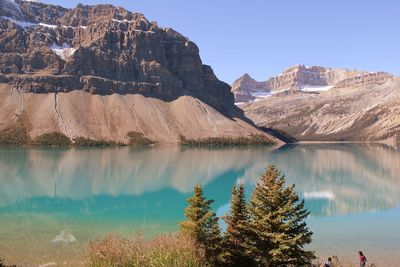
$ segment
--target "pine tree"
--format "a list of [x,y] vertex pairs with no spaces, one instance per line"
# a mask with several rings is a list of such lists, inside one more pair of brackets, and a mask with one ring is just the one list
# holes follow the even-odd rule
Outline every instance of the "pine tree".
[[249,254],[248,245],[248,237],[247,239],[248,232],[246,227],[249,219],[248,211],[245,196],[245,187],[241,183],[238,187],[234,186],[232,190],[231,206],[229,213],[225,216],[224,221],[226,222],[227,226],[223,241],[224,247],[224,251],[222,257],[223,265],[226,266],[240,267],[245,266],[254,266],[253,260]]
[[294,190],[294,185],[285,188],[285,177],[271,164],[262,176],[260,181],[256,185],[250,201],[249,210],[250,218],[248,228],[250,232],[249,237],[252,241],[251,252],[258,262],[258,266],[272,266],[276,267],[285,266],[310,266],[311,260],[315,257],[313,252],[304,249],[305,245],[311,243],[312,232],[307,227],[305,220],[309,213],[304,207],[304,201],[300,201],[298,196]]
[[194,195],[188,199],[189,206],[186,208],[185,213],[187,220],[181,223],[181,232],[187,234],[193,238],[196,244],[196,250],[200,255],[200,251],[204,251],[204,256],[207,262],[211,264],[211,266],[217,266],[219,263],[219,258],[221,251],[221,235],[217,217],[211,206],[214,200],[207,200],[205,197],[201,186],[197,185],[194,189]]
[[207,262],[212,266],[220,266],[221,260],[220,260],[222,249],[222,243],[221,232],[219,224],[218,219],[215,212],[212,211],[210,216],[207,220],[206,229],[207,229],[207,233],[205,247],[204,252],[205,250],[205,257]]

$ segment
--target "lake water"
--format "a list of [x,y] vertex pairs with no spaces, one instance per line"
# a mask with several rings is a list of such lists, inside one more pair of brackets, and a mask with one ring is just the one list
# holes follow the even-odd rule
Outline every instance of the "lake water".
[[[203,184],[207,197],[215,199],[215,208],[221,216],[228,208],[231,186],[239,181],[244,182],[250,191],[263,169],[269,164],[275,164],[286,176],[288,183],[295,183],[298,194],[306,199],[306,205],[312,214],[308,220],[309,225],[314,234],[314,243],[309,247],[322,257],[333,255],[357,260],[357,250],[362,249],[370,260],[381,266],[398,266],[400,240],[400,152],[383,146],[335,144],[289,146],[273,151],[263,148],[229,149],[182,149],[175,147],[144,149],[118,148],[102,149],[78,149],[0,148],[0,255],[10,262],[35,266],[48,263],[76,265],[84,259],[84,248],[90,240],[113,231],[125,236],[140,231],[146,236],[177,231],[179,221],[184,219],[183,212],[193,187],[197,184]],[[76,241],[68,243],[59,242],[62,237]]]

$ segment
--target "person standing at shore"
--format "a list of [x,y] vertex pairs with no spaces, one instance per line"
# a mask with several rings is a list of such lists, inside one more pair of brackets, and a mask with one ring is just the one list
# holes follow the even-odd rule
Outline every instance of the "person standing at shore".
[[364,267],[366,266],[366,262],[367,260],[362,251],[359,251],[360,267]]
[[332,258],[330,257],[329,256],[326,262],[325,261],[324,267],[333,267],[332,262]]

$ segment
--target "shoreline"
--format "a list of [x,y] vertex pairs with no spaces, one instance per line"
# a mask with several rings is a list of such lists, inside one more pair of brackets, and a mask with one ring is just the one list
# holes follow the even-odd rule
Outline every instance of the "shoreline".
[[295,143],[288,143],[291,144],[386,144],[380,141],[299,141]]
[[395,146],[399,144],[400,144],[400,143],[394,142],[387,142],[386,140],[382,140],[380,141],[300,141],[293,143],[287,143],[290,144],[302,144],[300,145],[309,144],[381,144],[391,146]]
[[[41,255],[35,259],[28,257],[22,257],[14,255],[10,257],[9,255],[0,255],[0,257],[3,261],[1,266],[10,267],[35,266],[57,266],[62,265],[67,267],[71,266],[87,266],[87,248],[90,243],[95,241],[95,239],[79,244],[69,245],[69,251],[64,254],[62,253],[55,257],[44,257]],[[328,250],[326,251],[321,251],[316,255],[316,259],[313,262],[314,266],[318,266],[326,261],[327,257],[337,257],[344,266],[358,266],[357,250],[347,253],[336,253],[330,254]],[[388,253],[378,255],[367,250],[368,264],[372,266],[376,266],[395,267],[397,262],[400,260],[400,256]],[[98,238],[103,238],[106,236],[98,236]],[[168,234],[174,234],[173,232]],[[149,238],[145,239],[149,241]]]

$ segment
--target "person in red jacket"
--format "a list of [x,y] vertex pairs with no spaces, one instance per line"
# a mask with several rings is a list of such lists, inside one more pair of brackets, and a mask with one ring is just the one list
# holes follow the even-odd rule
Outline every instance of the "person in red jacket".
[[366,262],[367,260],[362,251],[359,251],[360,267],[364,267],[366,266]]

